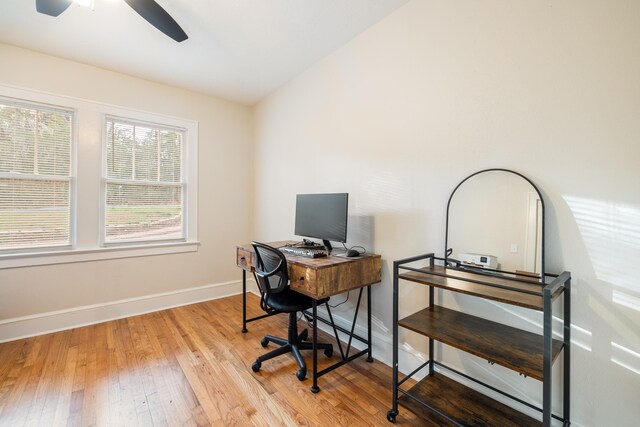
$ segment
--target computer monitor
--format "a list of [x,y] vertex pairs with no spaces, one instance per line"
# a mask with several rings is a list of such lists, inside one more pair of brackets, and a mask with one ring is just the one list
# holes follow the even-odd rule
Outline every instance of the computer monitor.
[[297,194],[296,199],[295,234],[299,236],[321,239],[326,248],[331,251],[331,246],[330,241],[335,241],[345,243],[347,236],[348,198],[348,193],[333,193],[331,194]]

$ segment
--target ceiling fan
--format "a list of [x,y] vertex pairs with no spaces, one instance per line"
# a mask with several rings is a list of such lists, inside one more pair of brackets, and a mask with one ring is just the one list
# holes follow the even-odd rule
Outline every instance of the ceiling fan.
[[[136,12],[152,25],[165,34],[179,43],[189,38],[176,21],[154,0],[123,0]],[[36,8],[37,12],[56,17],[66,10],[72,4],[74,0],[36,0]]]

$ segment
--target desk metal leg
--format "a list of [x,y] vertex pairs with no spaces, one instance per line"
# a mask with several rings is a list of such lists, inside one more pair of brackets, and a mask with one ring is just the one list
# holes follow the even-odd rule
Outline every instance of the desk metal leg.
[[370,363],[373,362],[372,353],[372,325],[371,321],[372,317],[371,310],[371,284],[367,288],[367,325],[368,335],[367,339],[368,343],[368,356],[365,360]]
[[248,332],[246,325],[247,321],[246,316],[246,270],[242,269],[242,298],[243,318],[242,333],[244,333]]
[[312,305],[312,314],[313,318],[312,327],[312,370],[313,384],[310,390],[314,393],[318,393],[320,390],[317,384],[317,326],[317,301],[313,298]]
[[[335,324],[329,307],[327,305],[327,310],[330,320],[327,320],[317,315],[317,301],[313,299],[312,306],[312,314],[305,313],[307,318],[311,317],[313,331],[312,335],[313,339],[312,343],[313,355],[313,385],[310,390],[316,394],[320,389],[317,384],[317,379],[339,367],[356,359],[371,354],[371,334],[370,317],[369,322],[368,340],[354,333],[363,294],[364,288],[360,288],[356,307],[350,331]],[[317,367],[317,324],[319,320],[333,327],[334,334],[341,353],[341,360],[325,368],[318,372]],[[366,348],[352,355],[349,354],[351,349],[352,341],[354,338],[368,346]],[[342,332],[349,338],[346,347],[346,351],[343,351],[340,339],[338,335],[338,331]]]

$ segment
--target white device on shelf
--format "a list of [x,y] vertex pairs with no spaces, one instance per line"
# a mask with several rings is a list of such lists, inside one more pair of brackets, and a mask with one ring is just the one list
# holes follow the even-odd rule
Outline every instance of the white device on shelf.
[[458,255],[458,259],[462,264],[472,266],[485,268],[492,269],[497,269],[498,264],[497,257],[491,255],[487,255],[471,253],[462,253]]

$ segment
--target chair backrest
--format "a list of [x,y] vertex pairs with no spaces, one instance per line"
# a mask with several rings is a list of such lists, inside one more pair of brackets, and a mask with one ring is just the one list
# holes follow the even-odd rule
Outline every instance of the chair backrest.
[[269,294],[282,292],[289,284],[288,270],[286,258],[279,250],[270,246],[256,242],[252,242],[256,258],[255,267],[255,277],[260,290],[264,297],[267,297]]

